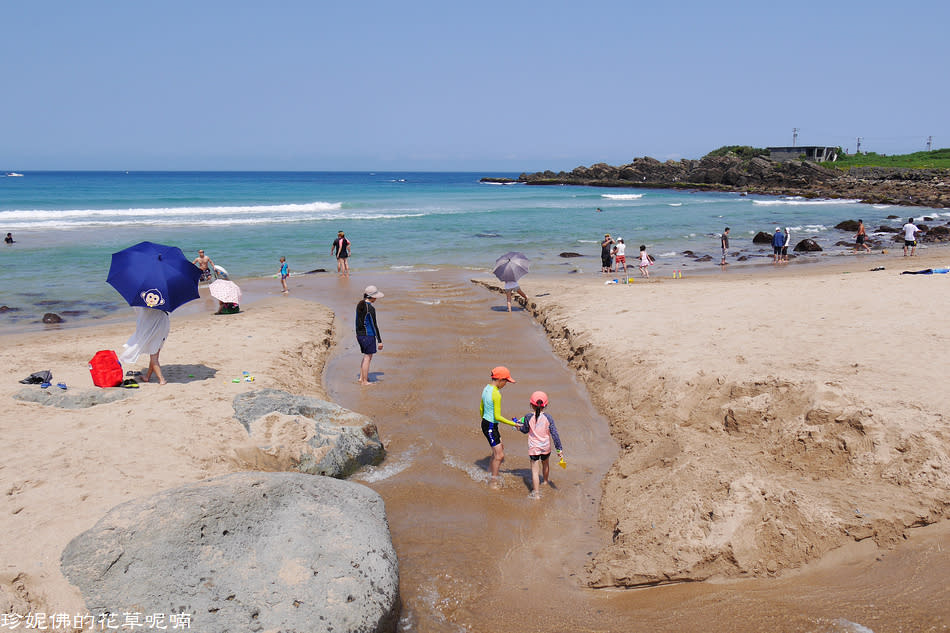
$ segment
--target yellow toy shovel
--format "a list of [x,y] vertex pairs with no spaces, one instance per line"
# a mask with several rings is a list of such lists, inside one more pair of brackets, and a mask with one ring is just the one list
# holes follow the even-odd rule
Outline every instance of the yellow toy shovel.
[[566,469],[567,464],[562,455],[559,460],[558,465],[565,469]]

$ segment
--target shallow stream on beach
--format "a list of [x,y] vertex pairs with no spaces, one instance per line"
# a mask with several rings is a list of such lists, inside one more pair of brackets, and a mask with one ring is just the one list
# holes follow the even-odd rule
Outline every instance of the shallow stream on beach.
[[[714,631],[757,632],[761,631],[866,632],[947,630],[950,553],[945,530],[916,530],[911,544],[882,553],[860,544],[806,570],[771,579],[682,584],[627,591],[591,590],[582,585],[583,567],[593,552],[611,539],[611,533],[597,524],[601,480],[617,453],[605,418],[594,409],[584,388],[564,362],[555,356],[543,331],[525,311],[505,312],[503,297],[471,283],[464,271],[337,277],[324,276],[297,280],[291,294],[328,305],[336,312],[338,347],[326,369],[325,384],[331,400],[375,419],[388,453],[384,462],[353,477],[383,495],[400,566],[403,609],[401,631]],[[542,500],[529,500],[530,474],[525,437],[510,427],[501,428],[507,457],[502,467],[504,489],[488,488],[488,447],[478,424],[478,399],[492,366],[506,364],[517,381],[502,390],[504,415],[525,415],[529,393],[539,389],[547,391],[565,450],[567,470],[552,465],[552,486],[544,488]],[[353,333],[352,316],[362,288],[373,282],[387,295],[376,303],[385,348],[372,359],[371,378],[377,384],[361,388],[356,384],[360,355]]]

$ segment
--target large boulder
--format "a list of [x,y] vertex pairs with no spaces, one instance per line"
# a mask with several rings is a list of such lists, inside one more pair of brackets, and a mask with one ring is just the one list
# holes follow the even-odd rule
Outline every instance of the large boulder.
[[359,484],[302,474],[246,472],[205,480],[117,506],[89,530],[71,540],[61,555],[62,572],[80,591],[90,614],[161,613],[180,621],[181,613],[190,618],[190,629],[210,633],[272,631],[395,632],[399,612],[398,564],[389,534],[383,501],[377,493]]
[[834,228],[840,230],[852,232],[857,231],[859,227],[859,223],[854,220],[846,220],[838,223]]
[[759,231],[753,238],[753,243],[756,244],[771,245],[772,241],[772,237],[771,234],[765,232]]
[[823,250],[814,240],[810,239],[803,239],[793,248],[794,252],[819,252]]
[[233,401],[234,416],[245,428],[253,440],[257,441],[261,456],[257,466],[270,470],[294,469],[300,472],[341,478],[347,476],[362,466],[379,464],[386,454],[375,425],[369,418],[326,401],[307,396],[301,396],[274,389],[263,389],[236,395]]

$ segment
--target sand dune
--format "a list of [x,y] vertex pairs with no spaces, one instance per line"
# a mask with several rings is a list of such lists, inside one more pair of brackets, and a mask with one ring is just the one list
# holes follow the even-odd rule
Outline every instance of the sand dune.
[[[568,282],[527,277],[522,285],[531,299],[529,307],[551,336],[556,349],[587,383],[595,403],[609,417],[622,453],[603,482],[601,522],[614,533],[613,542],[593,557],[586,581],[592,587],[631,586],[723,576],[765,576],[798,567],[848,542],[871,539],[885,549],[901,541],[909,529],[950,518],[950,423],[945,416],[950,395],[942,385],[950,336],[941,325],[950,306],[950,275],[904,276],[897,272],[911,261],[915,269],[942,264],[937,260],[890,258],[875,260],[855,258],[831,267],[770,269],[750,275],[731,271],[715,277],[637,280],[632,285],[609,285],[573,278]],[[883,263],[888,270],[868,271]]]

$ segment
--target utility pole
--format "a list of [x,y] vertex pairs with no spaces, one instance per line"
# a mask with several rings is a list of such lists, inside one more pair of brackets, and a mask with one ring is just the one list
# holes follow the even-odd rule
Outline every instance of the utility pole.
[[929,152],[931,151],[932,143],[932,135],[927,137],[927,151]]
[[793,128],[793,145],[791,146],[795,147],[796,145],[798,136],[799,128],[795,127],[797,128]]
[[862,139],[861,137],[857,137],[856,142],[857,142],[856,153],[856,154],[860,154],[860,151]]

